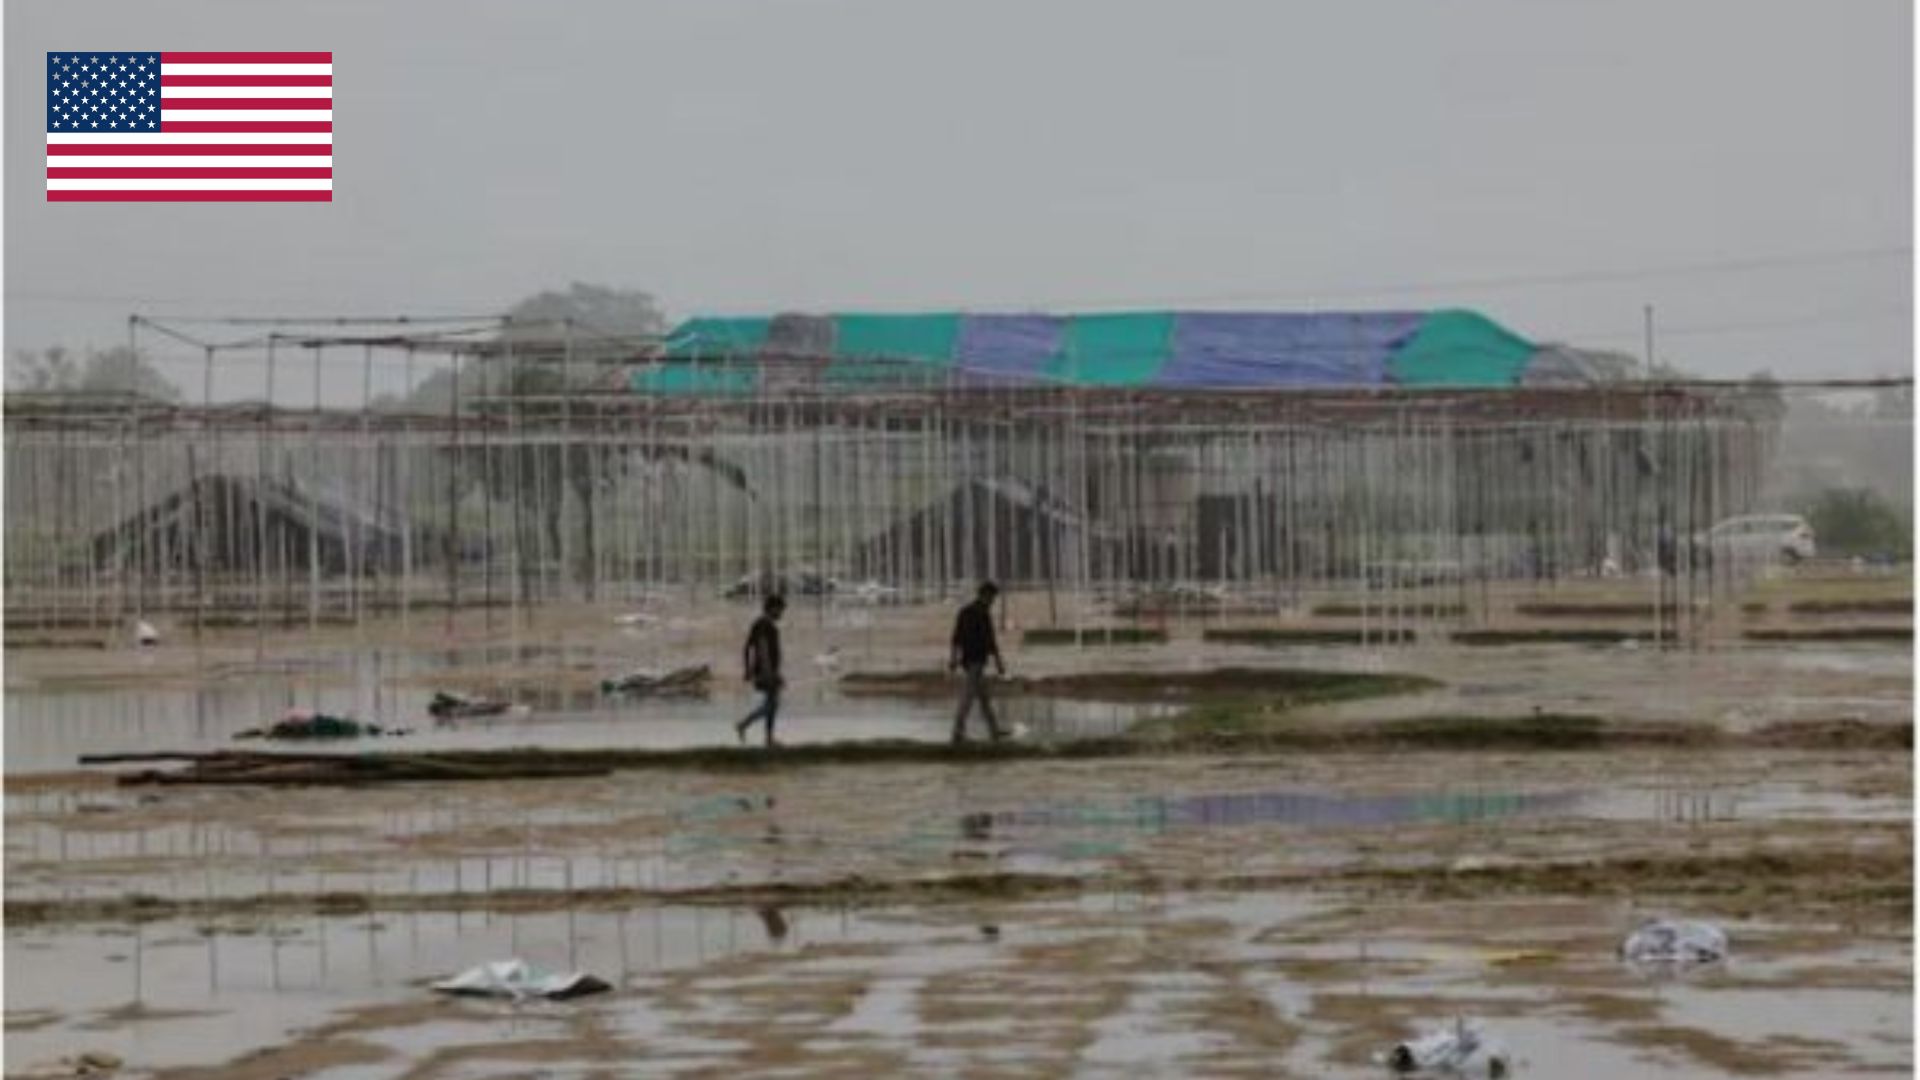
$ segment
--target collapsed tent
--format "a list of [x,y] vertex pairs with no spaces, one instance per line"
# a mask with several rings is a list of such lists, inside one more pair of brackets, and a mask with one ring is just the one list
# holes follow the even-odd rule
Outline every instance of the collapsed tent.
[[848,563],[855,574],[888,580],[939,579],[968,580],[997,576],[1025,581],[1069,576],[1068,564],[1083,548],[1100,568],[1114,563],[1121,557],[1123,539],[1116,530],[1087,525],[1083,517],[1055,493],[1010,477],[974,479],[864,540],[853,549]]
[[128,561],[154,573],[173,565],[196,566],[215,571],[255,572],[263,561],[296,567],[315,561],[323,572],[391,572],[400,567],[410,539],[416,551],[430,552],[441,543],[440,534],[417,527],[400,511],[291,481],[235,474],[215,474],[200,477],[160,497],[92,537],[93,557],[100,566]]
[[811,378],[828,387],[884,386],[933,374],[985,385],[1035,385],[1204,390],[1413,386],[1487,388],[1527,385],[1529,365],[1547,352],[1472,310],[1427,312],[1128,312],[1085,314],[855,314],[693,318],[671,333],[661,362],[636,372],[632,384],[637,391],[669,395],[726,396],[779,388],[776,380],[795,377],[792,363],[776,371],[744,360],[812,361]]

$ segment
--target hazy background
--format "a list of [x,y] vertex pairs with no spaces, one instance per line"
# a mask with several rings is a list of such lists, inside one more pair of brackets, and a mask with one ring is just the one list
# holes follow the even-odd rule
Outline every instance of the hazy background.
[[[1477,307],[1530,337],[1640,352],[1642,304],[1658,306],[1660,359],[1703,374],[1856,375],[1911,371],[1912,11],[1908,0],[1343,0],[921,4],[886,0],[621,2],[6,2],[5,345],[12,349],[124,343],[126,314],[490,312],[574,279],[654,292],[670,315],[780,309]],[[336,201],[312,205],[50,205],[44,202],[44,53],[50,49],[330,49],[335,53]]]

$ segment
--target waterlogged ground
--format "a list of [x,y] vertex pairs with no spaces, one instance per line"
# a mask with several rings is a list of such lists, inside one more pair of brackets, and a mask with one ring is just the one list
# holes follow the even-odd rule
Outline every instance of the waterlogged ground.
[[[213,748],[292,704],[410,724],[413,746],[679,746],[732,740],[725,723],[748,699],[724,678],[706,703],[607,702],[593,684],[611,669],[727,659],[735,642],[725,619],[614,630],[605,612],[532,629],[296,634],[266,642],[241,634],[152,650],[10,652],[6,679],[6,1074],[65,1075],[82,1052],[113,1054],[123,1075],[339,1078],[676,1075],[1383,1076],[1376,1052],[1456,1015],[1478,1016],[1511,1049],[1521,1077],[1910,1075],[1912,1071],[1912,758],[1909,750],[1809,743],[1539,750],[1316,752],[648,770],[577,779],[332,788],[128,787],[73,767],[78,753]],[[1751,731],[1781,720],[1912,726],[1911,653],[1901,645],[1743,644],[1679,653],[1625,645],[1372,650],[1211,646],[1183,633],[1165,647],[1014,650],[1022,674],[1268,664],[1428,675],[1441,689],[1306,710],[1328,723],[1439,713],[1526,716],[1539,709]],[[946,735],[943,701],[842,697],[830,685],[838,670],[925,668],[941,643],[929,618],[790,619],[797,682],[782,734],[792,741]],[[613,992],[568,1003],[446,1000],[424,985],[480,961],[509,957],[605,977]],[[1630,970],[1614,956],[1620,937],[1652,913],[1711,919],[1733,938],[1730,962],[1675,978]],[[1013,706],[1041,741],[1123,732],[1150,709],[1032,699]],[[523,715],[436,727],[421,714],[436,685],[510,694],[530,707]]]
[[[1727,923],[1742,950],[1732,962],[1679,979],[1638,973],[1609,954],[1628,913],[1617,903],[1576,899],[1339,906],[1318,898],[1255,893],[1089,893],[1065,899],[856,910],[804,907],[712,910],[669,906],[609,912],[292,918],[239,927],[158,923],[111,935],[27,931],[12,941],[24,972],[51,980],[66,1004],[56,1009],[8,1009],[10,1062],[84,1043],[154,1066],[187,1066],[217,1048],[267,1044],[276,1030],[305,1025],[308,1034],[208,1074],[362,1076],[787,1074],[1380,1075],[1371,1055],[1410,1031],[1461,1012],[1483,1017],[1512,1049],[1521,1073],[1568,1078],[1910,1073],[1906,942],[1853,928],[1790,928],[1750,919]],[[513,952],[563,967],[586,963],[610,977],[615,993],[568,1003],[432,1001],[418,982],[479,954]]]
[[[234,733],[270,722],[296,706],[408,729],[409,735],[344,748],[607,747],[677,747],[723,744],[734,739],[730,724],[755,704],[719,646],[678,645],[645,659],[614,644],[402,649],[326,640],[262,661],[240,646],[80,655],[28,651],[7,656],[5,771],[9,775],[68,769],[84,754],[209,750],[232,746]],[[1192,670],[1224,664],[1424,675],[1443,684],[1433,692],[1362,701],[1303,713],[1312,718],[1359,719],[1462,712],[1524,716],[1537,710],[1665,721],[1707,722],[1737,732],[1785,721],[1856,719],[1872,723],[1908,723],[1912,714],[1912,648],[1898,644],[1736,644],[1691,653],[1635,647],[1555,644],[1483,648],[1426,645],[1376,651],[1337,646],[1249,647],[1182,641],[1158,647],[1046,648],[1013,653],[1014,672],[1032,676],[1091,670]],[[938,667],[940,652],[897,646],[796,662],[779,734],[791,743],[878,738],[944,740],[951,729],[952,706],[945,700],[876,700],[840,694],[837,680],[847,671]],[[1002,713],[1048,739],[1121,734],[1147,713],[1141,706],[1050,699],[1002,701]],[[713,663],[716,674],[707,697],[661,701],[602,694],[599,679],[639,667],[655,669],[694,663]],[[425,708],[438,687],[494,695],[524,706],[512,715],[436,723]]]
[[[648,1074],[720,1072],[883,1073],[1374,1075],[1373,1051],[1457,1012],[1486,1017],[1531,1072],[1558,1077],[1908,1073],[1911,1069],[1910,796],[1906,755],[1722,752],[1698,760],[1640,753],[1332,756],[1248,761],[1200,758],[621,775],[586,780],[272,792],[18,784],[8,793],[8,1068],[104,1049],[144,1072],[212,1066],[208,1075],[451,1076],[594,1075],[642,1061]],[[521,1006],[438,1000],[421,984],[482,960],[518,955],[549,969],[589,969],[617,986],[607,997]],[[1612,950],[1639,918],[1657,912],[1716,919],[1733,935],[1734,962],[1675,983],[1620,966]]]

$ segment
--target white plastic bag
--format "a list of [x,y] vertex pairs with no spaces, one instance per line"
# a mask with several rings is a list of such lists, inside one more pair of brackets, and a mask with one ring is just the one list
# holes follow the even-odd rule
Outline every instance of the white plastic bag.
[[1628,962],[1641,965],[1684,966],[1713,963],[1724,960],[1728,954],[1728,942],[1725,933],[1717,927],[1703,922],[1661,919],[1654,919],[1645,923],[1626,938],[1620,949],[1621,956]]
[[1511,1074],[1511,1058],[1504,1046],[1488,1036],[1477,1021],[1457,1017],[1451,1024],[1410,1040],[1397,1044],[1383,1056],[1385,1064],[1397,1073],[1498,1080]]
[[442,993],[467,996],[504,997],[519,1000],[531,997],[562,1000],[610,990],[610,985],[594,976],[578,972],[560,974],[540,972],[518,958],[485,963],[433,984],[431,988]]

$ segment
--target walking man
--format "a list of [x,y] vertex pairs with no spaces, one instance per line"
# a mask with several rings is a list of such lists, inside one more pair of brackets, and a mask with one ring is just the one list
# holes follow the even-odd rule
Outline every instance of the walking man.
[[986,664],[990,658],[1003,678],[1007,672],[996,642],[990,609],[998,590],[990,580],[980,586],[975,600],[962,607],[957,618],[951,642],[950,668],[964,671],[964,684],[952,734],[954,744],[965,742],[965,724],[974,702],[978,701],[992,738],[997,741],[1008,736],[999,726],[990,701]]
[[763,612],[752,625],[744,647],[744,678],[762,694],[761,703],[735,725],[737,737],[744,744],[748,728],[757,720],[764,721],[766,746],[776,746],[775,726],[780,694],[784,681],[781,671],[781,653],[779,633],[777,624],[786,606],[783,596],[775,594],[767,597],[763,605]]

